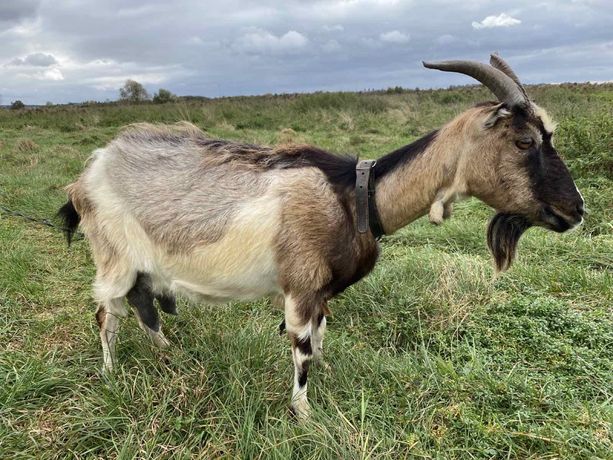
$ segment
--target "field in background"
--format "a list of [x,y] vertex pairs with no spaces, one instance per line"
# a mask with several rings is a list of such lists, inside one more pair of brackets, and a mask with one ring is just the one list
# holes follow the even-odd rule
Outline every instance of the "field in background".
[[[532,228],[521,241],[518,260],[511,271],[495,280],[485,241],[485,228],[493,212],[473,199],[458,205],[452,219],[437,228],[422,219],[383,241],[381,262],[370,276],[333,301],[325,349],[330,371],[314,365],[308,381],[314,416],[305,426],[296,425],[287,414],[293,369],[288,341],[276,332],[282,315],[265,301],[215,306],[180,304],[180,316],[161,318],[172,348],[162,352],[150,345],[132,316],[124,321],[118,349],[119,369],[110,380],[100,377],[101,353],[90,290],[94,270],[86,241],[79,240],[68,250],[59,232],[12,217],[0,216],[0,458],[217,458],[612,458],[613,443],[613,85],[568,85],[530,88],[528,92],[560,122],[554,142],[572,170],[590,211],[582,228],[562,236]],[[0,204],[39,217],[50,217],[66,199],[62,187],[77,177],[91,151],[109,141],[123,124],[140,121],[167,122],[190,120],[212,136],[258,143],[307,142],[337,152],[349,152],[373,159],[438,127],[475,102],[492,98],[485,90],[475,87],[436,91],[394,91],[362,94],[340,93],[220,99],[169,104],[61,106],[22,111],[0,110]]]

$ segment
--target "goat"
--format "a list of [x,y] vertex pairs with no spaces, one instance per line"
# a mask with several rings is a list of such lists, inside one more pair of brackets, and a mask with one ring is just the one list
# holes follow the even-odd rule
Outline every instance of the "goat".
[[307,376],[311,359],[321,358],[329,300],[367,275],[373,269],[380,250],[372,224],[377,220],[383,232],[390,234],[425,214],[437,225],[450,216],[454,200],[474,195],[497,211],[488,228],[488,243],[499,271],[510,267],[520,235],[533,224],[561,232],[582,223],[584,201],[552,143],[553,124],[544,110],[529,100],[516,75],[500,57],[492,55],[490,65],[469,61],[424,62],[425,67],[468,74],[484,84],[496,95],[499,101],[478,104],[455,117],[440,129],[377,160],[370,170],[374,175],[369,207],[371,228],[360,232],[357,222],[361,210],[356,201],[356,158],[335,155],[308,145],[261,146],[211,139],[193,125],[162,126],[139,123],[126,128],[104,148],[95,151],[81,177],[67,188],[69,200],[59,212],[73,232],[79,224],[89,240],[97,270],[94,289],[105,371],[111,371],[115,362],[115,348],[120,318],[125,317],[124,296],[134,308],[140,325],[157,346],[168,346],[154,304],[155,298],[165,312],[175,313],[174,294],[182,293],[205,302],[224,302],[232,299],[247,300],[267,296],[279,297],[284,308],[284,324],[291,342],[295,370],[291,407],[300,418],[308,416]]

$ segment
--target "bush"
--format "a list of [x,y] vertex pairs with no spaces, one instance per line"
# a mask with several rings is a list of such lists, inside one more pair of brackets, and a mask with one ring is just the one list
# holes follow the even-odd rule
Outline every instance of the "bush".
[[25,108],[25,104],[20,100],[15,100],[17,101],[12,102],[10,107],[12,111],[13,110],[17,110]]
[[156,103],[167,103],[175,101],[177,97],[173,93],[168,90],[160,88],[158,91],[153,97],[153,102]]
[[388,87],[385,91],[386,94],[401,94],[405,91],[404,90],[401,86],[397,86],[393,87]]

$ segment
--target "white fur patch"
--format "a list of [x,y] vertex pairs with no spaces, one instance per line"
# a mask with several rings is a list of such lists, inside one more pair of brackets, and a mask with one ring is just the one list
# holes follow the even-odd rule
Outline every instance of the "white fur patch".
[[261,297],[278,291],[277,276],[277,265],[274,246],[277,233],[280,227],[280,199],[270,194],[247,201],[235,217],[222,238],[216,242],[198,247],[188,256],[182,255],[164,255],[160,261],[160,271],[167,278],[171,279],[171,290],[186,290],[204,297],[208,300],[226,301],[232,299],[248,300]]
[[557,125],[550,117],[548,113],[541,107],[534,103],[532,103],[536,116],[540,118],[543,123],[545,129],[548,133],[552,133],[556,130]]
[[312,325],[310,321],[304,324],[303,321],[298,312],[298,305],[290,294],[285,297],[285,319],[287,331],[296,335],[300,341],[312,335]]

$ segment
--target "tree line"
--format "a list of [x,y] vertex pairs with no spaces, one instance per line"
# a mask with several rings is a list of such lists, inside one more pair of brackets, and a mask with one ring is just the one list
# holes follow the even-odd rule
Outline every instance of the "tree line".
[[121,101],[130,102],[142,102],[151,100],[155,103],[166,103],[175,101],[178,98],[172,92],[166,89],[160,88],[157,93],[154,94],[152,98],[142,84],[132,79],[127,79],[123,87],[119,89],[120,99]]
[[[151,97],[145,87],[140,83],[129,78],[119,90],[120,101],[131,103],[143,102],[151,100],[154,103],[162,104],[172,102],[177,100],[177,96],[170,91],[166,89],[161,88]],[[19,110],[25,108],[26,106],[21,100],[17,100],[10,103],[10,110]],[[48,101],[46,105],[54,105]]]

